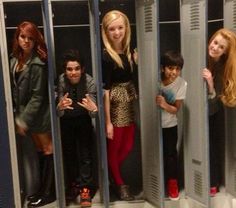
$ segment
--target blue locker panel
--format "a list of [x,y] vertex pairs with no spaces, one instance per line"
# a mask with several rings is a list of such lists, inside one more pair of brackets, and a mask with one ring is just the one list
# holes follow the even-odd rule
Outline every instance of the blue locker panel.
[[3,68],[1,59],[1,55],[0,58],[0,133],[1,131],[0,140],[0,192],[0,206],[1,208],[5,208],[14,207],[14,195],[13,188],[12,171],[11,164],[10,149],[9,138],[7,122],[7,114],[6,110],[7,110],[6,106],[4,85],[3,78]]

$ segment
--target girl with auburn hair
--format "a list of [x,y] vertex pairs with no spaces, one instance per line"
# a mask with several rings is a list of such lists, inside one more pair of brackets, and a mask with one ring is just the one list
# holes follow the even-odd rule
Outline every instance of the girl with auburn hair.
[[12,79],[12,89],[16,128],[17,134],[24,136],[28,135],[32,138],[36,146],[39,155],[40,177],[41,182],[39,190],[37,193],[28,197],[29,202],[27,207],[38,207],[49,203],[55,200],[54,174],[53,153],[52,139],[51,135],[50,114],[48,92],[48,86],[47,77],[48,73],[47,64],[47,49],[42,35],[35,24],[26,21],[19,24],[14,35],[12,56],[10,62],[10,68]]
[[117,10],[113,10],[105,14],[102,21],[102,37],[105,48],[104,48],[102,64],[103,72],[103,78],[105,94],[104,93],[105,116],[107,141],[108,145],[108,164],[110,172],[116,186],[117,192],[121,200],[133,200],[134,196],[130,193],[129,186],[126,185],[121,175],[121,171],[120,169],[121,165],[133,148],[135,131],[134,116],[134,102],[137,97],[133,82],[134,62],[135,57],[131,54],[130,49],[131,30],[129,20],[125,14]]
[[[236,37],[235,33],[227,29],[223,28],[223,29],[218,30],[211,38],[209,42],[209,69],[211,73],[213,78],[210,82],[214,82],[214,78],[218,72],[217,70],[220,70],[216,67],[221,67],[222,89],[215,89],[215,91],[218,90],[218,95],[223,104],[229,107],[235,107],[236,105],[236,61],[235,57],[236,51]],[[223,54],[221,56],[217,56],[211,55],[210,50],[211,45],[216,41],[216,37],[220,37],[224,40],[226,45],[224,49],[225,49]],[[214,94],[214,90],[212,84],[209,85],[209,89],[210,91],[211,89]]]
[[[228,29],[222,28],[215,32],[212,36],[209,41],[208,48],[208,68],[203,69],[203,78],[206,80],[208,88],[209,114],[210,157],[210,163],[211,185],[210,193],[213,197],[218,191],[218,187],[220,184],[220,174],[219,176],[220,168],[219,160],[223,160],[220,157],[222,151],[220,148],[222,141],[217,141],[218,138],[226,136],[225,135],[219,136],[219,122],[223,122],[221,121],[224,120],[224,111],[223,106],[232,107],[236,107],[236,61],[235,57],[236,53],[236,34]],[[220,131],[224,134],[224,128]]]
[[47,50],[45,42],[43,37],[41,33],[38,29],[36,25],[32,23],[25,21],[26,22],[22,22],[17,28],[14,35],[13,44],[13,48],[12,52],[14,57],[18,57],[19,63],[20,64],[22,65],[24,52],[20,45],[19,46],[18,38],[22,30],[27,31],[31,34],[34,39],[35,43],[34,44],[34,49],[37,54],[42,61],[46,62],[47,60]]

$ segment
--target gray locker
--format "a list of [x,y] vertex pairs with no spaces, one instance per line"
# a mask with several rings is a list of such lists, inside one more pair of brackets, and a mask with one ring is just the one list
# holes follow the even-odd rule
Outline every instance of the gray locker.
[[206,32],[207,15],[206,11],[207,5],[207,1],[199,0],[200,1],[192,0],[181,0],[181,48],[185,63],[182,73],[183,76],[188,83],[188,87],[183,112],[184,110],[184,119],[183,123],[184,127],[184,140],[185,174],[185,191],[187,196],[199,202],[206,207],[209,207],[209,178],[208,133],[208,114],[207,103],[206,88],[202,76],[202,70],[206,65]]
[[153,204],[157,207],[163,207],[164,188],[163,172],[162,147],[162,139],[160,115],[160,111],[155,102],[155,98],[158,93],[158,82],[160,81],[159,66],[159,55],[158,10],[158,1],[144,1],[136,1],[137,35],[138,51],[139,61],[138,65],[139,69],[139,89],[140,111],[140,124],[142,147],[142,154],[143,182],[144,198]]

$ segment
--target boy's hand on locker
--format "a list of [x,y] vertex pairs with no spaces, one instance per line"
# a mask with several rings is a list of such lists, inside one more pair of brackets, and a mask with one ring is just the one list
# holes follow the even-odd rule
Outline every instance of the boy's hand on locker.
[[166,105],[167,104],[165,98],[163,96],[159,95],[157,96],[156,97],[156,104],[162,108],[164,108]]
[[209,92],[212,93],[214,90],[214,83],[212,74],[210,70],[206,68],[205,67],[202,71],[202,75],[205,80],[206,80],[208,87]]

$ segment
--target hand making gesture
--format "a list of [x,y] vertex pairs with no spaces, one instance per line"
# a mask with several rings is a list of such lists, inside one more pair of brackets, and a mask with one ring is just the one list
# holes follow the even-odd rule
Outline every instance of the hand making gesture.
[[84,95],[87,97],[83,98],[81,102],[77,102],[79,105],[83,107],[89,111],[94,112],[98,111],[97,106],[94,101],[93,101],[89,95],[89,94]]
[[60,100],[57,106],[57,107],[59,110],[63,110],[68,109],[73,110],[73,107],[71,106],[73,101],[72,100],[71,98],[68,98],[69,93],[66,93]]

